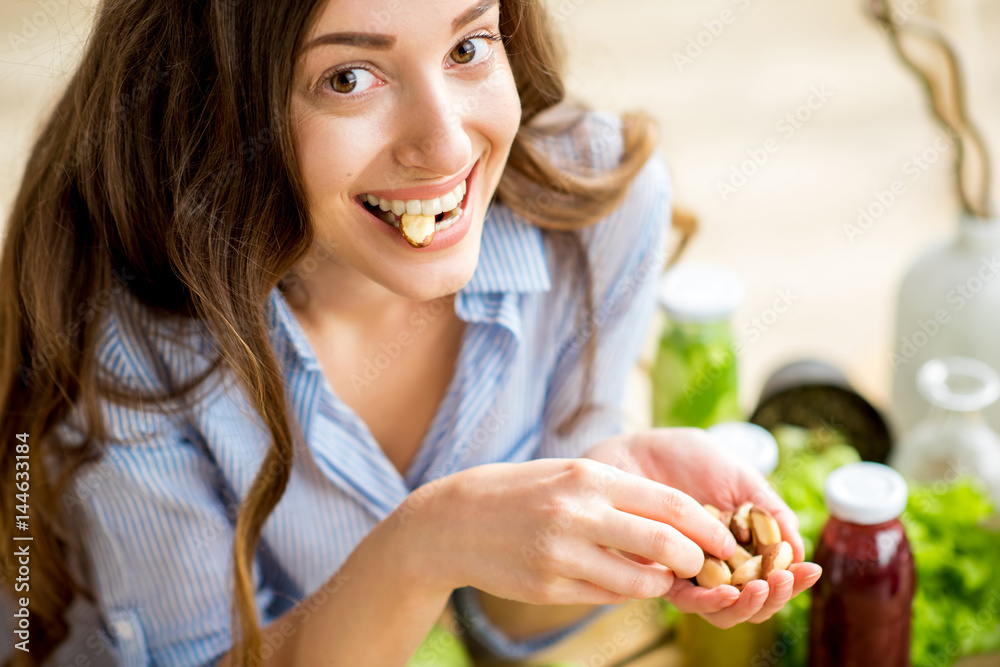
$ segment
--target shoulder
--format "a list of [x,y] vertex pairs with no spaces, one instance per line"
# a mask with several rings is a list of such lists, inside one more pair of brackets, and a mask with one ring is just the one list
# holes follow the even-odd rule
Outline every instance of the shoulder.
[[[611,213],[592,225],[581,230],[581,237],[587,250],[589,265],[594,281],[594,296],[598,303],[607,299],[618,281],[635,275],[645,267],[644,273],[658,273],[666,259],[667,234],[670,228],[673,197],[671,177],[666,163],[658,149],[654,151],[628,185],[621,202]],[[624,152],[623,123],[620,117],[612,113],[589,110],[575,125],[551,139],[554,145],[558,145],[561,155],[579,165],[587,165],[598,173],[613,170],[620,162]]]
[[531,126],[536,132],[537,139],[549,153],[549,157],[559,166],[572,171],[590,170],[607,171],[615,167],[620,161],[624,151],[623,122],[620,116],[606,111],[581,108],[567,104],[557,106],[544,112],[531,121]]
[[[622,201],[610,214],[584,231],[583,235],[589,247],[593,266],[611,269],[621,266],[629,260],[650,254],[662,253],[667,231],[671,223],[672,188],[668,169],[662,154],[655,149],[629,185]],[[583,123],[581,140],[586,142],[585,150],[597,170],[608,171],[620,164],[624,150],[621,118],[611,113],[594,111],[587,114]]]
[[161,391],[185,380],[187,375],[198,371],[199,359],[204,360],[209,347],[201,324],[192,320],[162,314],[144,302],[119,280],[115,280],[109,290],[110,294],[94,311],[100,322],[95,353],[96,367],[112,385],[124,382],[127,388],[142,391]]
[[[140,433],[152,433],[161,428],[166,413],[143,402],[139,408],[123,402],[108,391],[132,397],[168,394],[207,368],[211,361],[199,324],[161,315],[138,298],[120,278],[113,280],[107,290],[84,303],[78,304],[75,312],[80,324],[97,321],[97,328],[92,347],[87,352],[92,358],[94,373],[101,389],[96,400],[109,437],[115,442],[123,442]],[[87,401],[82,397],[72,405],[57,428],[63,444],[78,444],[88,431]]]
[[644,262],[662,265],[666,258],[666,241],[672,218],[672,188],[668,169],[662,155],[655,150],[631,182],[621,203],[607,216],[582,231],[582,236],[586,244],[591,265],[596,275],[602,272],[616,272],[636,267]]

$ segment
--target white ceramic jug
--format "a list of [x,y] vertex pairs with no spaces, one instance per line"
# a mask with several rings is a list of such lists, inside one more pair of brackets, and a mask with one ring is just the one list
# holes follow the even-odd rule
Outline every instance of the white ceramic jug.
[[[892,370],[892,408],[890,418],[896,438],[903,436],[928,412],[930,405],[918,392],[916,380],[917,371],[927,360],[939,357],[963,356],[980,360],[1000,370],[1000,218],[984,219],[962,214],[956,236],[929,248],[916,260],[902,282],[898,300],[893,350],[889,360]],[[983,416],[994,430],[1000,432],[1000,402],[984,410]]]

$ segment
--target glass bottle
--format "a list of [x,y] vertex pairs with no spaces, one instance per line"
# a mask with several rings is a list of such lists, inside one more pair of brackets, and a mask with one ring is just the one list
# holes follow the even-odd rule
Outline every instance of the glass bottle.
[[743,300],[743,287],[738,277],[726,267],[702,262],[688,262],[679,264],[665,273],[661,280],[659,297],[669,321],[661,336],[653,370],[653,426],[692,426],[704,428],[721,421],[742,420],[744,416],[739,408],[737,362],[732,331],[728,320]]
[[916,382],[919,393],[931,406],[927,416],[905,435],[890,457],[891,465],[907,477],[919,482],[952,481],[967,474],[983,481],[994,501],[1000,506],[1000,438],[983,419],[981,412],[994,404],[1000,396],[1000,378],[994,369],[982,361],[964,357],[951,357],[929,360],[919,369]]
[[903,526],[898,517],[905,509],[908,494],[906,484],[901,475],[893,469],[878,463],[862,462],[842,466],[828,476],[825,486],[825,497],[830,516],[821,533],[814,560],[823,567],[823,575],[812,590],[812,602],[809,667],[909,667],[912,602],[915,584],[914,561]]

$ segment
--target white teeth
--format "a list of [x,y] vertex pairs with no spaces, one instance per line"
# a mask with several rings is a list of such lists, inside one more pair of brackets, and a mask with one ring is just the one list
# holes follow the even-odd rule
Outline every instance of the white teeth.
[[449,211],[457,207],[459,201],[454,192],[452,192],[445,195],[440,198],[440,206],[443,211]]
[[422,200],[421,203],[422,215],[436,215],[442,213],[442,203],[439,197],[434,199]]
[[435,231],[440,232],[449,228],[461,217],[462,209],[458,208],[453,209],[453,211],[450,216],[435,224]]
[[[461,216],[463,212],[462,208],[457,207],[446,213],[442,221],[434,223],[434,228],[436,232],[447,230],[456,223]],[[380,219],[398,229],[399,229],[401,222],[399,218],[386,211],[378,211],[376,214]]]
[[376,206],[383,211],[389,211],[398,216],[406,213],[410,215],[421,215],[434,216],[442,213],[446,213],[458,207],[462,203],[467,189],[466,182],[462,181],[454,190],[440,197],[422,200],[413,199],[409,200],[383,199],[370,194],[362,195],[363,199],[372,206]]

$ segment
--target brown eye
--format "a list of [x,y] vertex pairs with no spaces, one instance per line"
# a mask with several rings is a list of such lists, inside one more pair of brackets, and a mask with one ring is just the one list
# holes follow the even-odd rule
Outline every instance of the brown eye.
[[455,47],[451,53],[452,59],[457,63],[462,64],[466,64],[472,61],[476,53],[476,49],[472,40],[466,40]]
[[353,98],[359,97],[370,89],[380,86],[382,82],[375,74],[364,67],[356,66],[342,69],[331,74],[325,78],[324,87],[335,93],[340,97]]
[[331,86],[333,90],[339,93],[349,93],[353,91],[357,84],[357,77],[352,70],[347,70],[333,75],[331,78]]

